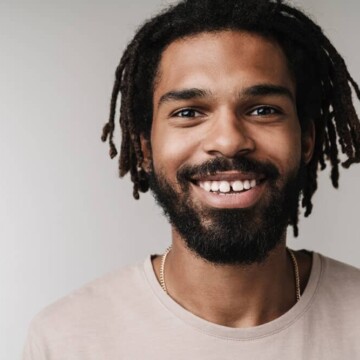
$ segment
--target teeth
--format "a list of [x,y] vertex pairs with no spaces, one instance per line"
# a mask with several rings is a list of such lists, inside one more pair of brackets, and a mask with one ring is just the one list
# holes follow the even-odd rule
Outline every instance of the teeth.
[[220,186],[219,182],[215,181],[214,180],[211,184],[211,191],[216,192],[219,190],[219,184]]
[[229,182],[225,181],[221,181],[220,183],[219,190],[220,192],[225,193],[230,192],[231,189],[230,184]]
[[237,180],[230,183],[231,182],[225,181],[207,181],[199,182],[199,186],[205,190],[206,191],[210,192],[210,191],[214,192],[229,193],[231,190],[235,192],[240,192],[244,190],[248,190],[256,186],[257,182],[253,179],[254,180],[247,180],[243,181]]
[[204,189],[209,192],[211,191],[211,182],[209,181],[207,181],[203,183],[203,189]]
[[235,181],[231,184],[232,186],[233,191],[239,192],[237,191],[243,191],[244,187],[243,182],[239,180],[237,181]]

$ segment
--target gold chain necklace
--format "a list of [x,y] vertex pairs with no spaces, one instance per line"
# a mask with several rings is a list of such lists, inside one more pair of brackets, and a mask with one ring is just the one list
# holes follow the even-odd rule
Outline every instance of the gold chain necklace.
[[[293,251],[291,249],[287,248],[288,251],[292,260],[293,265],[294,269],[295,279],[296,297],[297,303],[300,299],[301,295],[299,270],[297,260],[295,256]],[[160,271],[160,284],[165,293],[169,294],[168,293],[166,286],[165,279],[165,264],[166,258],[171,249],[171,245],[165,252],[162,256],[161,260]]]
[[291,257],[293,263],[295,278],[296,297],[297,303],[300,299],[301,295],[300,276],[299,273],[299,269],[298,265],[297,260],[294,253],[291,249],[287,248],[288,251]]
[[160,284],[162,288],[165,292],[167,294],[168,294],[165,282],[165,276],[164,271],[166,258],[171,249],[171,247],[170,245],[162,256],[161,260],[160,273]]

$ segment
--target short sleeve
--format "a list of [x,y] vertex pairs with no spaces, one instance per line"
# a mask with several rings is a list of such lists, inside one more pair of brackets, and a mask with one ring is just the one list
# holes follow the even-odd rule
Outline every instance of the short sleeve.
[[44,351],[39,345],[35,330],[33,325],[30,325],[27,338],[25,344],[23,348],[22,360],[47,360]]

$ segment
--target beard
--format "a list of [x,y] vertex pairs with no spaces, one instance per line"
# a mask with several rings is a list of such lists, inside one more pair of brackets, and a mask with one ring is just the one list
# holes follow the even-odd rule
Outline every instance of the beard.
[[[197,256],[213,264],[230,265],[247,265],[264,262],[270,252],[283,242],[290,215],[297,211],[305,170],[305,164],[301,162],[299,169],[288,175],[286,179],[281,179],[278,169],[272,164],[268,162],[261,162],[243,157],[234,159],[220,158],[215,158],[203,164],[194,166],[185,165],[177,171],[177,183],[182,191],[176,191],[162,172],[156,173],[153,166],[149,174],[149,180],[150,188],[156,201],[162,208],[171,225],[176,229],[185,243],[186,247]],[[257,174],[265,178],[267,188],[258,202],[250,208],[222,209],[207,207],[191,199],[191,178],[214,174],[220,172],[232,170]]]

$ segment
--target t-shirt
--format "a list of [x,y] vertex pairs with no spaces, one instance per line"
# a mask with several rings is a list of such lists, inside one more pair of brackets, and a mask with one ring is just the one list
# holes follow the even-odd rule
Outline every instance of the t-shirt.
[[277,319],[258,326],[246,328],[232,328],[212,323],[196,316],[182,307],[163,291],[154,273],[150,255],[144,262],[115,271],[83,287],[75,292],[51,305],[37,315],[32,322],[23,356],[23,360],[170,360],[199,359],[214,360],[255,359],[268,360],[317,359],[335,360],[343,359],[350,360],[360,359],[360,270],[313,252],[312,269],[307,285],[299,302]]

